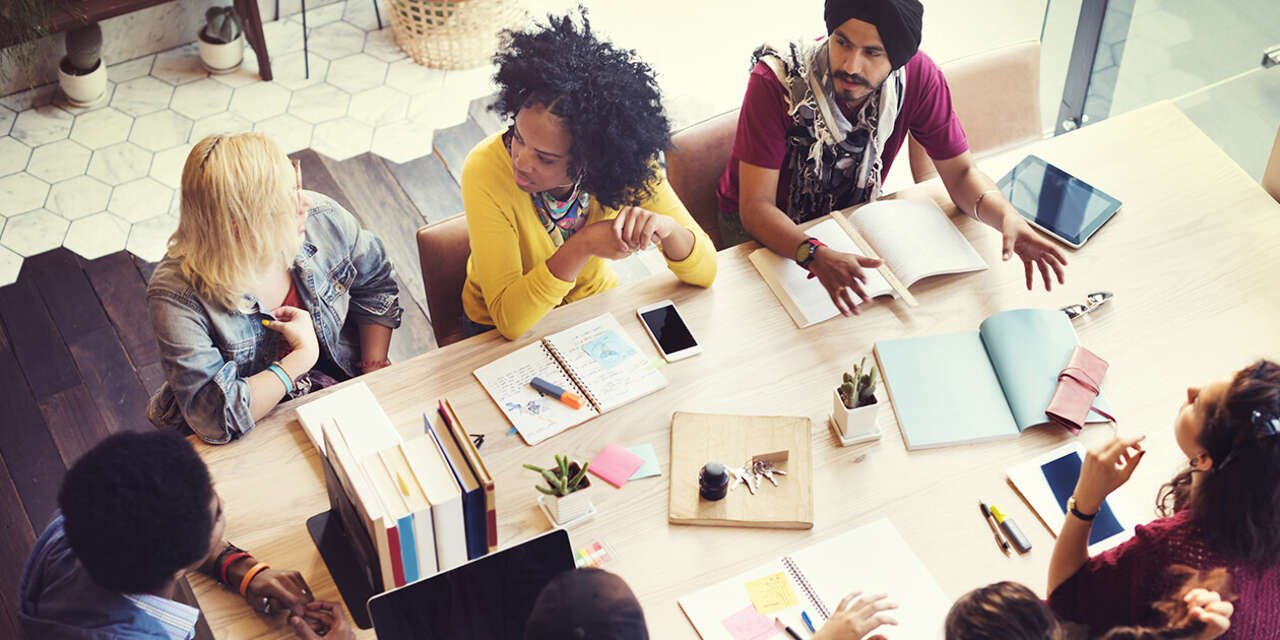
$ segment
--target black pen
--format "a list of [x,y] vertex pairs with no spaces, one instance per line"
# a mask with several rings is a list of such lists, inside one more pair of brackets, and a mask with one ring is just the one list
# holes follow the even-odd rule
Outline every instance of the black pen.
[[782,622],[779,618],[775,617],[774,621],[776,626],[782,629],[795,640],[803,640],[801,636],[793,629],[789,626]]
[[1003,553],[1007,556],[1009,555],[1009,543],[1003,539],[997,528],[992,515],[988,507],[981,499],[979,502],[980,510],[989,526],[998,545]]

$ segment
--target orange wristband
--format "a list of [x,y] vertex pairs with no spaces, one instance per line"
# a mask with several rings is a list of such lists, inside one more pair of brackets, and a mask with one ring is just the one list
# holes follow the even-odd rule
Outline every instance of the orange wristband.
[[239,591],[242,596],[247,596],[247,588],[253,578],[262,571],[270,568],[267,564],[260,562],[251,567],[245,575],[239,587]]

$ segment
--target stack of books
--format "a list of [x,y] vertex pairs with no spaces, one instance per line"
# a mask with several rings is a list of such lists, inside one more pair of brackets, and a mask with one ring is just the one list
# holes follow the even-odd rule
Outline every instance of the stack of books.
[[447,400],[440,402],[435,416],[424,414],[425,434],[404,441],[366,385],[357,383],[298,408],[299,420],[321,454],[330,498],[372,586],[386,590],[395,588],[455,567],[497,548],[494,482],[476,448]]

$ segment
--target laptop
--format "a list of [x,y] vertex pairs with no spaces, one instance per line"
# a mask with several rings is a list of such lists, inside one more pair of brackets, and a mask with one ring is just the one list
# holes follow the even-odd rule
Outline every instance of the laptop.
[[567,532],[557,529],[523,543],[474,559],[466,564],[370,598],[367,604],[378,640],[423,640],[467,638],[473,640],[521,640],[524,635],[524,625],[541,590],[559,573],[574,568],[575,564]]

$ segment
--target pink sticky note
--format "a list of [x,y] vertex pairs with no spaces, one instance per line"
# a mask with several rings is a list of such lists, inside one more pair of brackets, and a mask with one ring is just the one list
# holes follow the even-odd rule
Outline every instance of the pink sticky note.
[[612,485],[619,488],[628,481],[635,472],[643,465],[644,461],[641,457],[615,444],[609,444],[588,464],[588,471]]
[[770,619],[758,613],[752,604],[721,621],[734,640],[765,640],[778,634],[780,630]]

